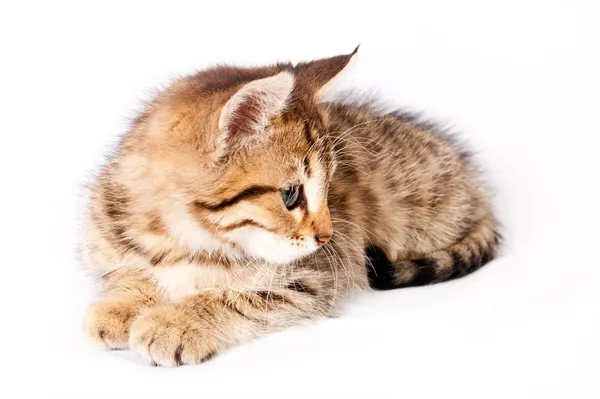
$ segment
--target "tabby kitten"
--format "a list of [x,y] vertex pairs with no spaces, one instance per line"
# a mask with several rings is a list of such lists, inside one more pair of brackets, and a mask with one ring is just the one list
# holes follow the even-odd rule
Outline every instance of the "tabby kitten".
[[326,85],[346,67],[356,53],[292,65],[288,63],[259,68],[215,67],[181,79],[156,97],[140,116],[92,187],[86,220],[84,259],[90,271],[101,280],[101,298],[90,306],[85,317],[85,335],[106,349],[132,349],[153,365],[173,366],[202,362],[230,347],[276,330],[333,314],[342,300],[356,288],[388,289],[429,284],[461,277],[481,267],[495,256],[499,242],[496,222],[475,169],[470,164],[467,156],[450,140],[403,114],[375,112],[367,105],[320,101]]

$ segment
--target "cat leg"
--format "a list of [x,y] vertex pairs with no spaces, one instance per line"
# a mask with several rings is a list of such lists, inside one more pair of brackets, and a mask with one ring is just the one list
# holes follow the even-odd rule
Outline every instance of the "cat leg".
[[224,290],[216,290],[203,293],[188,298],[177,304],[148,308],[135,317],[130,329],[129,347],[150,363],[163,366],[175,366],[201,363],[230,347],[275,331],[319,317],[328,315],[331,309],[332,293],[330,287],[325,288],[317,279],[313,285],[307,278],[288,281],[277,281],[271,286],[276,288],[239,292]]
[[103,292],[100,298],[89,306],[84,317],[84,333],[87,338],[99,346],[106,349],[124,349],[128,348],[129,331],[132,320],[139,312],[156,304],[158,298],[155,285],[149,280],[139,275],[120,272],[115,272],[104,279]]

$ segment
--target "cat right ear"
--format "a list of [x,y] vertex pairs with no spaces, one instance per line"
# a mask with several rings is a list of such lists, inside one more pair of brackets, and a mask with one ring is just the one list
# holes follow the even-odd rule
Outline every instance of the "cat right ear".
[[335,80],[335,78],[339,77],[348,67],[356,57],[359,47],[358,45],[353,52],[349,54],[341,55],[297,64],[294,69],[297,80],[298,87],[303,89],[318,99],[321,99]]
[[218,157],[220,158],[225,154],[237,151],[264,137],[265,131],[270,119],[284,109],[288,101],[294,85],[295,79],[293,73],[286,71],[282,71],[276,75],[256,80],[246,84],[233,95],[222,108],[218,123],[219,132],[217,145]]

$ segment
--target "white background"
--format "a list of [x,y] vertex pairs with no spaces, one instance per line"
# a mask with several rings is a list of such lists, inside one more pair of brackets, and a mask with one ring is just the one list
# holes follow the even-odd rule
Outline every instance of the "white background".
[[[51,397],[63,392],[87,392],[84,397],[174,397],[187,391],[201,397],[234,391],[250,396],[340,397],[341,393],[385,393],[404,398],[599,398],[600,258],[598,246],[600,214],[599,139],[599,13],[590,1],[366,1],[356,2],[205,2],[13,2],[0,5],[0,152],[1,194],[0,334],[2,390],[11,391],[9,398],[37,392],[37,397]],[[83,183],[126,127],[140,101],[174,77],[217,62],[256,64],[330,56],[351,51],[360,42],[358,61],[337,87],[376,90],[387,103],[422,111],[445,123],[452,123],[471,143],[497,192],[494,200],[505,227],[506,243],[504,256],[470,277],[442,285],[380,293],[365,292],[349,303],[346,316],[287,331],[230,350],[204,365],[176,369],[150,368],[128,353],[100,352],[83,342],[80,317],[92,294],[91,283],[80,270],[75,255]]]

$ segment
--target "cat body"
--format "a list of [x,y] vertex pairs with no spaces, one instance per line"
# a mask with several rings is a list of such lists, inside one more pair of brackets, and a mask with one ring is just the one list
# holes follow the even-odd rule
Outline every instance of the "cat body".
[[232,346],[286,327],[335,314],[346,297],[356,289],[388,289],[436,283],[463,276],[481,267],[495,256],[499,243],[497,226],[478,173],[460,147],[432,127],[404,114],[377,112],[371,105],[320,101],[326,87],[349,64],[355,53],[299,64],[282,64],[261,68],[216,67],[179,80],[148,105],[92,187],[86,219],[84,258],[87,268],[101,280],[101,296],[85,313],[85,334],[104,349],[131,348],[152,364],[171,366],[199,363]]

